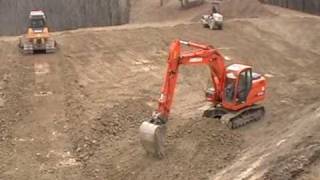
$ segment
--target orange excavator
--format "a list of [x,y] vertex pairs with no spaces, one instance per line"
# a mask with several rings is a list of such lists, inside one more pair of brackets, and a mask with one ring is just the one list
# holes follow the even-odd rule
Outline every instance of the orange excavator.
[[[218,50],[212,46],[208,45],[203,45],[191,42],[176,40],[171,45],[167,65],[167,69],[164,80],[158,105],[158,109],[154,112],[151,118],[143,122],[139,130],[140,138],[141,142],[147,153],[152,154],[160,158],[164,156],[164,144],[165,140],[166,126],[171,108],[178,77],[179,69],[180,65],[207,65],[210,70],[211,78],[213,87],[206,91],[206,99],[211,103],[211,107],[204,111],[203,116],[213,118],[219,118],[223,124],[226,124],[230,129],[234,129],[243,126],[247,123],[261,119],[264,115],[265,111],[264,107],[257,103],[264,100],[266,88],[266,79],[262,75],[253,72],[251,66],[239,64],[233,64],[226,67],[224,57],[220,54]],[[180,52],[182,44],[191,47],[193,51]]]

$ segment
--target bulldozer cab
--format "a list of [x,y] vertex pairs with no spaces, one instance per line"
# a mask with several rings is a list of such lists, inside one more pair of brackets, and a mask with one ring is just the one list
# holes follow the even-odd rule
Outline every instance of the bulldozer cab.
[[238,64],[234,64],[232,65],[227,67],[227,72],[225,84],[225,88],[224,101],[226,104],[230,104],[237,105],[245,103],[251,89],[252,83],[252,70],[250,66],[242,65]]
[[40,30],[45,28],[46,26],[46,18],[44,12],[40,11],[31,11],[30,14],[29,18],[30,22],[30,23],[29,27],[34,30]]

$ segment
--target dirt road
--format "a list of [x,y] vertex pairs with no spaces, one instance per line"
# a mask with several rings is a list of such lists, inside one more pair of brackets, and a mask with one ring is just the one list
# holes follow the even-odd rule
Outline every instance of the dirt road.
[[[269,15],[258,18],[241,18],[227,20],[224,31],[210,31],[194,21],[179,25],[176,21],[170,25],[163,23],[136,25],[128,25],[117,28],[103,28],[61,32],[54,35],[61,47],[56,54],[48,55],[23,56],[19,54],[16,48],[16,37],[0,37],[0,60],[2,65],[0,69],[0,98],[0,148],[0,179],[124,179],[300,179],[318,179],[320,142],[319,119],[320,75],[318,69],[320,50],[319,17],[270,7],[265,8],[273,13],[272,19]],[[156,105],[164,71],[168,45],[172,40],[177,38],[211,44],[221,49],[222,53],[232,59],[226,63],[242,63],[252,65],[256,71],[268,77],[268,98],[265,104],[268,113],[264,119],[237,130],[229,130],[216,120],[201,118],[202,109],[206,105],[202,91],[208,87],[208,72],[206,67],[186,67],[182,68],[176,97],[169,124],[168,140],[166,146],[167,156],[162,160],[157,160],[147,156],[141,146],[137,135],[140,123],[151,114]]]
[[67,91],[64,87],[64,83],[65,77],[61,63],[64,59],[58,53],[53,55],[46,55],[24,56],[20,54],[16,48],[14,42],[4,42],[5,46],[9,46],[12,50],[6,53],[3,59],[9,60],[8,65],[11,69],[5,74],[8,78],[4,88],[5,106],[4,112],[11,111],[10,116],[3,117],[5,128],[8,128],[7,133],[9,134],[4,134],[4,143],[9,143],[11,146],[4,146],[8,154],[3,157],[6,163],[1,169],[2,173],[1,178],[6,179],[52,179],[56,178],[75,179],[79,179],[74,177],[72,167],[80,165],[72,155],[72,146],[70,138],[67,136],[66,131],[68,127],[68,120],[65,114],[65,94]]

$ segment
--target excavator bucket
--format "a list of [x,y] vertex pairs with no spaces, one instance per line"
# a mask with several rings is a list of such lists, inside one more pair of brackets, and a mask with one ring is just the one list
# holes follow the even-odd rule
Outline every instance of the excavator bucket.
[[165,139],[166,127],[165,125],[157,125],[152,123],[148,121],[144,121],[146,122],[143,122],[139,129],[140,139],[143,146],[147,153],[152,155],[158,158],[162,158],[164,155],[164,143]]

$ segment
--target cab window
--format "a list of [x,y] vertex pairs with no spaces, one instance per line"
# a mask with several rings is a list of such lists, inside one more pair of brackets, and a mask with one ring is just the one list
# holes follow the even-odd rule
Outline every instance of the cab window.
[[252,83],[252,71],[249,69],[240,73],[239,78],[239,83],[237,89],[237,98],[238,102],[245,102],[250,91]]
[[225,86],[225,90],[224,97],[225,95],[225,100],[229,102],[233,102],[234,97],[235,93],[234,91],[235,91],[236,78],[232,76],[235,76],[232,74],[233,75],[229,74],[231,75],[227,75]]
[[31,28],[34,29],[40,29],[44,27],[45,26],[45,22],[44,19],[39,19],[41,18],[37,19],[32,19],[31,22]]

